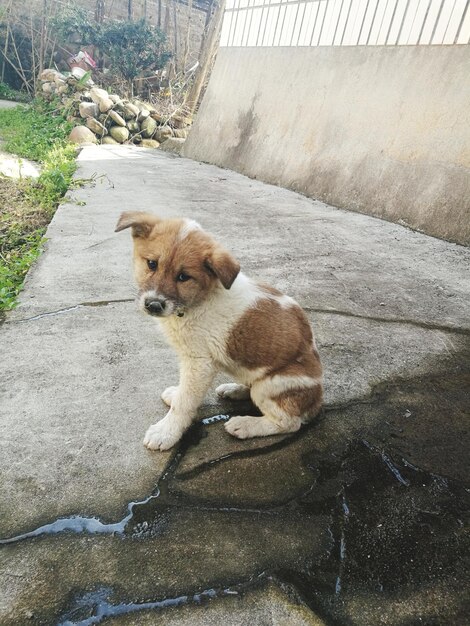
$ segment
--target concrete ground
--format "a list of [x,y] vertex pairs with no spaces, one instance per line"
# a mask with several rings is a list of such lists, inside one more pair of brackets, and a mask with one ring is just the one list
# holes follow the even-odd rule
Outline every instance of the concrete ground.
[[[468,428],[470,372],[469,250],[369,217],[340,210],[235,173],[166,154],[129,147],[84,147],[76,176],[83,183],[58,210],[48,230],[46,250],[29,274],[18,308],[8,315],[0,329],[2,356],[0,367],[0,538],[0,624],[226,625],[415,624],[465,624],[465,517],[468,513]],[[296,298],[310,315],[325,368],[326,407],[318,420],[292,437],[237,441],[225,433],[220,417],[197,424],[174,451],[152,453],[142,446],[144,432],[155,416],[165,411],[158,394],[177,379],[177,360],[158,333],[154,320],[136,312],[129,232],[113,233],[120,211],[135,209],[195,218],[235,253],[246,273],[267,281]],[[199,413],[201,418],[239,413],[236,403],[219,403],[212,393]]]

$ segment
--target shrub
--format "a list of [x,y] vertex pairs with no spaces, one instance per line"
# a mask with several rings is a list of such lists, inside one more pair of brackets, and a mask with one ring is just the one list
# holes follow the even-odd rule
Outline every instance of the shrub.
[[166,35],[159,29],[149,24],[143,19],[135,21],[107,21],[99,23],[90,20],[86,11],[74,4],[69,4],[64,11],[53,19],[52,26],[58,37],[64,43],[75,41],[79,46],[94,45],[107,62],[107,67],[130,83],[135,78],[145,72],[151,72],[163,67],[172,55],[165,49]]

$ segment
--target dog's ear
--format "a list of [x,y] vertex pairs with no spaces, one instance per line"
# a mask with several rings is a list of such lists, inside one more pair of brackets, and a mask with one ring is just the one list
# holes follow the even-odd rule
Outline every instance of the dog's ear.
[[120,217],[115,229],[115,233],[127,228],[132,227],[132,236],[144,238],[148,237],[153,228],[161,219],[152,214],[144,212],[133,211],[131,212],[123,212]]
[[221,247],[216,247],[206,259],[204,264],[207,269],[220,280],[225,289],[230,289],[230,288],[238,275],[240,270],[240,266],[237,260],[227,251]]

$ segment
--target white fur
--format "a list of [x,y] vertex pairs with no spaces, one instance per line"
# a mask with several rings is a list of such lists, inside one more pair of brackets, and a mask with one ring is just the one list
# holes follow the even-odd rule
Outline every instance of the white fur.
[[298,306],[297,302],[292,298],[291,297],[286,295],[281,295],[283,296],[273,296],[276,301],[284,308],[289,308],[294,306]]
[[226,383],[228,384],[223,384],[217,387],[216,392],[219,396],[223,398],[227,398],[235,400],[239,400],[246,399],[250,397],[250,388],[247,386],[235,383]]
[[194,220],[189,219],[185,219],[183,224],[178,235],[178,240],[181,241],[186,237],[192,232],[197,231],[203,230],[199,223]]

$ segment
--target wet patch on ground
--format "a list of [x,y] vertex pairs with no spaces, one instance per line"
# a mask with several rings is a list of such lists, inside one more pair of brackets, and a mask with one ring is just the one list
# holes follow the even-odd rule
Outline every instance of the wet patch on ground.
[[[107,525],[92,517],[61,520],[2,546],[1,576],[13,590],[12,617],[5,616],[2,623],[13,624],[26,615],[31,624],[97,624],[146,611],[166,611],[207,602],[225,602],[232,593],[239,597],[270,581],[294,591],[314,618],[331,624],[394,625],[465,623],[464,583],[468,569],[469,540],[466,532],[470,508],[470,491],[468,487],[468,397],[470,382],[467,353],[455,355],[453,366],[429,376],[380,384],[370,396],[339,406],[327,406],[317,421],[294,435],[249,442],[236,441],[224,431],[225,413],[203,420],[187,433],[151,495],[146,500],[131,504],[124,519]],[[227,406],[227,414],[253,412],[249,404]],[[21,564],[21,584],[16,593],[11,581]]]

